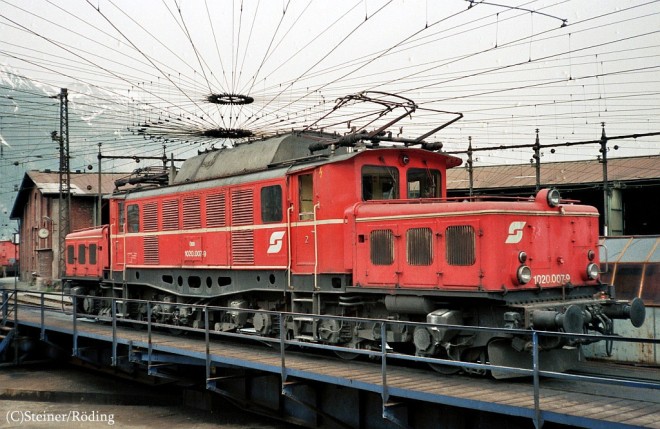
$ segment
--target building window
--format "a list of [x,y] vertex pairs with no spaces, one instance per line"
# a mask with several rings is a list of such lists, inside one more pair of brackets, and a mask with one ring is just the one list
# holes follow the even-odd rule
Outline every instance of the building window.
[[282,188],[278,185],[274,185],[261,188],[261,212],[262,222],[278,222],[282,221]]
[[411,199],[422,198],[440,198],[440,172],[435,169],[426,169],[410,168],[407,173],[407,198]]
[[131,233],[135,233],[139,232],[139,206],[135,204],[127,205],[127,225],[128,227],[127,232]]
[[378,200],[395,199],[399,198],[398,186],[399,180],[399,173],[397,168],[380,166],[364,166],[362,169],[362,197],[364,201],[373,200]]

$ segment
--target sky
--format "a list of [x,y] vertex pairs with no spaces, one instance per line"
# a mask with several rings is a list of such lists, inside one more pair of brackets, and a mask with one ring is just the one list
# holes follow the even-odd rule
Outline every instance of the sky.
[[[291,0],[0,0],[0,237],[7,234],[10,223],[3,211],[11,210],[16,186],[27,169],[58,168],[58,154],[49,132],[59,129],[59,101],[56,97],[62,87],[68,90],[72,169],[95,168],[99,142],[104,155],[160,156],[164,151],[184,159],[204,150],[237,142],[217,137],[233,133],[248,133],[256,138],[306,128],[346,133],[354,128],[369,130],[398,116],[404,117],[390,128],[394,135],[414,138],[462,115],[461,119],[426,139],[443,144],[444,151],[466,151],[469,138],[475,148],[533,144],[538,130],[541,145],[600,139],[604,122],[607,136],[660,132],[660,1],[612,0],[467,1],[463,0],[345,0],[323,1]],[[660,154],[660,136],[610,141],[610,157]],[[479,152],[474,166],[529,162],[532,152],[529,148]],[[581,145],[543,150],[542,162],[597,158],[599,145]],[[106,161],[105,169],[129,171],[137,166],[132,161]],[[216,104],[212,100],[250,100],[249,104]],[[335,110],[339,99],[353,95],[351,99]]]

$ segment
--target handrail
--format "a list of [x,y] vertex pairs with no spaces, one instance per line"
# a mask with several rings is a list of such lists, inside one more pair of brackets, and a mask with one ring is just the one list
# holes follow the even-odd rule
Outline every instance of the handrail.
[[[0,313],[1,317],[0,321],[2,326],[5,326],[8,320],[9,314],[9,304],[11,299],[16,296],[18,290],[12,289],[2,289],[2,300],[0,304]],[[17,304],[15,299],[13,312],[16,316],[16,306]],[[13,321],[16,322],[16,320]]]
[[[286,362],[286,349],[288,345],[296,345],[308,348],[335,351],[348,351],[352,353],[381,358],[381,392],[384,413],[390,397],[390,387],[387,380],[388,366],[388,359],[439,364],[479,370],[494,370],[532,377],[534,406],[529,416],[537,428],[542,426],[542,410],[540,406],[540,377],[649,389],[660,390],[660,382],[615,378],[604,376],[592,376],[545,371],[540,368],[540,353],[539,338],[549,337],[641,343],[660,345],[660,340],[609,335],[575,334],[532,330],[451,325],[381,319],[371,319],[330,315],[314,315],[299,313],[191,304],[182,304],[187,307],[201,309],[204,319],[204,328],[196,328],[185,326],[176,326],[179,330],[204,333],[207,383],[212,381],[211,367],[213,360],[210,348],[212,338],[239,338],[264,343],[279,345],[281,379],[283,392],[286,387],[288,372]],[[532,335],[532,369],[493,365],[485,363],[465,362],[435,358],[400,354],[389,350],[387,346],[387,327],[401,324],[409,326],[429,326],[475,332],[493,332],[505,335],[518,334]],[[286,321],[302,315],[319,319],[331,319],[355,323],[372,323],[380,326],[380,348],[376,350],[366,349],[350,349],[336,345],[306,342],[287,338]],[[213,311],[224,311],[268,314],[277,318],[279,325],[279,333],[277,337],[263,337],[245,332],[223,332],[210,329],[209,313]],[[129,320],[133,324],[145,324],[147,328],[148,345],[147,350],[147,362],[150,369],[154,352],[154,343],[153,332],[154,328],[172,328],[173,325],[161,323],[153,320],[153,307],[159,304],[172,305],[172,302],[89,296],[95,300],[110,300],[111,316],[93,316],[98,320],[112,323],[112,365],[117,366],[117,326],[123,321],[117,314],[117,302],[121,301],[125,306],[129,303],[146,305],[147,321]],[[40,295],[42,337],[45,333],[45,310],[44,299],[45,295],[70,296],[72,304],[72,313],[66,313],[65,308],[51,310],[71,315],[73,326],[73,356],[79,355],[77,345],[79,333],[77,308],[79,299],[83,299],[87,296],[42,292],[30,292]],[[16,291],[2,289],[3,323],[6,318],[6,309],[12,295],[18,301]]]

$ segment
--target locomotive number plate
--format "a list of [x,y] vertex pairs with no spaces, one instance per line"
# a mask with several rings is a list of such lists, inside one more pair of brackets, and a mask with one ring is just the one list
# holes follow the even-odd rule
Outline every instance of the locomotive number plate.
[[542,284],[540,285],[549,284],[564,284],[569,282],[571,278],[569,274],[547,274],[543,275],[537,275],[533,276],[534,282],[536,284]]

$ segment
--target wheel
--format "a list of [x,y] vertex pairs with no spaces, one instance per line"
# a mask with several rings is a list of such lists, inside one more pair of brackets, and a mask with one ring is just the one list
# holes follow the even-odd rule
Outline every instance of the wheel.
[[428,363],[429,367],[435,371],[436,372],[445,375],[453,375],[458,373],[461,371],[461,367],[439,364]]
[[359,357],[360,355],[359,353],[347,351],[334,351],[335,355],[342,359],[342,360],[346,360],[348,361],[353,360]]

